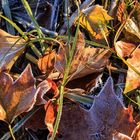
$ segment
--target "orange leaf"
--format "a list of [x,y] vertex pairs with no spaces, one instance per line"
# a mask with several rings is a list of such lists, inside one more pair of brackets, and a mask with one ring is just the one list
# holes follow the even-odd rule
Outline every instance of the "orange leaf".
[[38,65],[39,69],[44,73],[46,73],[47,71],[48,74],[51,73],[54,68],[55,59],[56,53],[55,51],[48,52],[48,50],[45,55],[41,58],[39,58]]
[[51,134],[53,131],[53,129],[55,121],[57,114],[58,108],[58,104],[57,104],[51,100],[50,100],[46,103],[45,107],[46,113],[45,120],[45,124],[46,124],[49,131]]
[[1,72],[0,75],[0,113],[0,120],[6,121],[6,122],[10,123],[19,115],[24,112],[31,110],[36,101],[36,97],[39,90],[36,89],[35,84],[35,80],[32,73],[30,64],[26,68],[17,80],[13,82],[13,81],[12,77],[8,74],[4,72]]

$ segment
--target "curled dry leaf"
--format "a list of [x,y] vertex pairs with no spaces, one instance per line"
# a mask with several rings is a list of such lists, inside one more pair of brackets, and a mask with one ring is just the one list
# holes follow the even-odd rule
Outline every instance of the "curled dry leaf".
[[[127,62],[135,68],[135,69],[140,70],[140,56],[139,58],[140,52],[140,48],[137,48],[136,47],[134,44],[121,41],[117,41],[119,42],[116,42],[116,46],[115,47],[117,54],[118,54],[122,57],[130,57],[127,60]],[[140,75],[139,75],[133,70],[128,66],[128,70],[126,79],[126,83],[124,93],[126,93],[130,91],[140,87]],[[132,52],[133,50],[134,50],[133,54]],[[136,48],[136,50],[135,50],[134,49]]]
[[[93,73],[100,72],[103,70],[107,63],[110,56],[110,52],[109,51],[104,49],[96,48],[85,47],[85,40],[83,34],[79,31],[76,47],[76,48],[73,59],[71,64],[71,68],[69,73],[70,79],[71,80],[75,79],[80,78]],[[55,67],[59,72],[63,73],[64,71],[64,67],[66,62],[65,61],[65,56],[68,52],[68,48],[65,46],[64,48],[60,48],[59,51],[58,56],[56,60]]]
[[140,40],[140,4],[137,2],[135,2],[135,5],[133,5],[135,8],[131,16],[131,18],[128,18],[128,14],[126,8],[127,8],[127,4],[123,1],[125,0],[122,0],[119,5],[117,10],[117,14],[118,20],[122,23],[126,21],[126,23],[124,27],[126,31],[125,35],[126,33],[125,37],[129,40],[129,39],[134,40],[137,42],[139,42]]
[[132,116],[132,109],[131,107],[127,108],[125,108],[123,104],[120,100],[116,95],[113,88],[113,81],[111,77],[109,77],[103,88],[100,92],[99,95],[94,97],[93,105],[92,105],[91,109],[87,111],[81,108],[77,105],[66,104],[63,108],[62,118],[59,129],[59,132],[62,136],[61,140],[66,140],[64,139],[71,140],[78,140],[76,139],[85,140],[112,140],[113,136],[116,132],[121,133],[128,136],[129,137],[136,126]]
[[30,64],[29,64],[20,76],[16,81],[13,81],[12,77],[8,74],[4,72],[1,72],[0,75],[0,113],[0,120],[10,123],[19,115],[24,112],[26,112],[30,110],[34,105],[36,101],[37,94],[39,90],[39,89],[37,90],[35,86],[35,80],[32,73]]
[[93,38],[98,39],[103,39],[104,37],[103,35],[100,27],[102,27],[102,29],[107,36],[107,32],[108,33],[106,22],[113,19],[112,17],[108,15],[106,10],[104,10],[102,6],[96,5],[94,6],[92,6],[84,11],[83,12],[81,16],[80,17],[80,22],[81,26],[87,30],[91,36],[92,38],[93,40]]
[[55,59],[56,55],[56,52],[54,51],[46,51],[45,55],[43,57],[39,58],[38,62],[38,66],[39,68],[42,72],[43,73],[47,73],[47,74],[51,73],[54,68]]
[[8,69],[10,69],[14,63],[17,59],[18,57],[23,51],[25,47],[25,41],[18,36],[14,36],[0,29],[0,68],[5,67]]

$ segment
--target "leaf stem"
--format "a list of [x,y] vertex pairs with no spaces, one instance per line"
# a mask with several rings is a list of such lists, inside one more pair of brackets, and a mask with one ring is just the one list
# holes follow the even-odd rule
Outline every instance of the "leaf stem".
[[10,123],[9,125],[8,125],[11,136],[13,140],[17,140],[16,139],[13,132],[11,125]]

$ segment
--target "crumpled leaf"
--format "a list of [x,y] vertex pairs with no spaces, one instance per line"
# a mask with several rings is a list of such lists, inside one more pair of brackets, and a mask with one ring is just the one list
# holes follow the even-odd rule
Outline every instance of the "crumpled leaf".
[[[17,59],[18,57],[23,51],[25,47],[25,40],[21,39],[19,36],[14,36],[6,32],[1,29],[0,30],[0,70],[3,67],[7,67],[5,68],[10,69],[14,63]],[[15,45],[13,44],[16,43]],[[16,42],[17,40],[17,44]]]
[[[116,42],[116,46],[115,47],[117,54],[118,54],[122,57],[128,57],[127,62],[132,65],[132,66],[138,70],[140,69],[140,56],[139,58],[140,52],[140,48],[137,48],[135,51],[134,48],[135,50],[136,46],[134,44],[121,41],[117,41],[119,42]],[[125,86],[124,93],[126,93],[130,91],[140,87],[140,76],[133,70],[128,66],[127,76],[126,78],[126,82]],[[134,50],[134,51],[132,54],[133,49]]]
[[43,73],[49,73],[47,74],[51,73],[54,68],[55,59],[56,55],[56,52],[54,51],[49,51],[51,52],[47,51],[46,52],[43,57],[39,58],[38,62],[38,66],[39,68],[42,72]]
[[32,73],[30,64],[29,64],[20,76],[16,81],[13,81],[12,77],[8,74],[4,72],[1,72],[0,75],[0,113],[0,120],[10,123],[19,115],[24,112],[27,112],[32,109],[36,101],[37,94],[39,90],[40,89],[36,89],[35,84],[35,80]]
[[107,35],[108,31],[107,29],[106,22],[113,19],[112,17],[108,15],[106,10],[104,10],[102,6],[96,5],[94,6],[92,6],[84,11],[83,12],[81,16],[80,17],[80,22],[81,26],[87,30],[91,36],[92,38],[99,39],[103,39],[104,37],[101,31],[100,25],[101,27],[102,25],[102,28],[105,34]]
[[[109,50],[104,49],[96,48],[85,47],[85,40],[83,34],[79,31],[76,47],[76,48],[73,59],[71,64],[71,68],[69,74],[69,76],[71,76],[70,80],[71,80],[75,79],[80,78],[93,73],[100,72],[103,70],[107,63],[110,56],[110,54]],[[64,67],[66,62],[65,61],[65,56],[68,52],[68,48],[65,46],[64,48],[60,48],[59,51],[58,55],[56,60],[55,67],[59,72],[63,73],[64,71]]]
[[64,105],[63,109],[62,118],[58,132],[62,135],[62,140],[72,140],[70,139],[77,140],[77,139],[84,140],[112,140],[113,136],[116,132],[121,133],[128,136],[131,136],[133,130],[136,126],[136,124],[133,119],[132,112],[133,111],[131,107],[125,108],[122,102],[116,95],[113,88],[113,82],[111,77],[109,77],[103,88],[98,95],[94,97],[93,105],[92,105],[91,109],[87,111],[83,109],[76,105],[72,105],[74,106],[68,104],[69,106]]

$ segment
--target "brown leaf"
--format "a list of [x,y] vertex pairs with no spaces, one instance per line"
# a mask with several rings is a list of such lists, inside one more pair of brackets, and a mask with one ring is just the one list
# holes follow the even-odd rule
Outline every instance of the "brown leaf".
[[[10,69],[14,63],[17,59],[18,57],[23,51],[25,47],[25,41],[18,36],[14,36],[0,29],[0,68],[5,67],[8,69]],[[17,40],[17,44],[16,42]]]
[[92,106],[90,110],[86,111],[78,106],[79,105],[73,105],[69,104],[64,105],[63,109],[62,118],[59,129],[59,132],[62,136],[61,140],[66,140],[64,139],[71,140],[78,140],[76,139],[85,140],[98,140],[112,140],[113,134],[117,132],[121,133],[125,135],[130,136],[133,130],[136,126],[132,116],[132,110],[129,106],[129,108],[125,108],[123,104],[120,100],[116,95],[113,88],[113,82],[111,77],[109,77],[103,88],[100,92],[99,95],[94,97],[94,101]]
[[[90,74],[103,71],[103,70],[106,65],[108,61],[109,55],[110,57],[110,53],[109,51],[104,49],[96,48],[85,47],[85,40],[83,34],[80,32],[79,31],[77,42],[76,48],[73,59],[71,64],[71,68],[69,73],[70,79],[71,80],[83,77]],[[59,72],[63,73],[64,71],[64,67],[66,62],[65,61],[65,54],[69,53],[68,52],[66,45],[65,48],[60,48],[59,51],[59,55],[58,53],[59,59],[57,58],[55,65],[55,67]]]
[[35,86],[35,80],[32,73],[30,64],[26,68],[17,80],[13,82],[13,81],[12,77],[8,74],[4,72],[1,72],[0,75],[0,98],[0,120],[6,121],[6,122],[10,123],[19,115],[24,112],[31,110],[36,101],[36,98],[38,91]]
[[[117,52],[117,54],[121,55],[123,57],[130,56],[127,60],[127,62],[131,65],[136,69],[139,70],[140,68],[140,58],[139,56],[140,52],[140,48],[137,48],[135,51],[134,48],[135,50],[136,46],[134,44],[121,41],[118,41],[116,44],[115,48]],[[136,89],[140,87],[140,76],[133,70],[128,66],[128,70],[126,79],[126,83],[124,93],[126,93],[132,90]],[[132,54],[133,49],[134,50],[134,51]]]
[[39,58],[38,62],[38,66],[39,68],[42,72],[43,73],[49,73],[47,74],[51,73],[54,68],[55,59],[56,53],[55,51],[50,51],[52,52],[46,51],[45,55],[43,57]]

